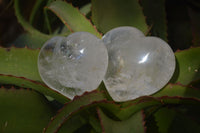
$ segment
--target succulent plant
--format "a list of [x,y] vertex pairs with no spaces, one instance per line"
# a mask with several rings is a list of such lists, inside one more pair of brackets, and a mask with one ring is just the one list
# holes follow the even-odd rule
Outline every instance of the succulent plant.
[[[12,42],[12,47],[0,47],[0,114],[0,132],[4,133],[17,132],[31,132],[35,133],[40,132],[49,133],[53,132],[60,133],[77,133],[81,132],[92,133],[143,133],[147,132],[154,133],[173,133],[182,132],[187,133],[194,132],[200,132],[200,114],[200,63],[199,59],[200,55],[200,25],[200,13],[198,9],[200,8],[200,2],[193,0],[188,0],[184,1],[180,0],[128,0],[124,1],[120,0],[96,0],[86,1],[71,0],[66,1],[56,0],[14,0],[13,3],[17,19],[26,32],[20,34],[16,40]],[[75,96],[72,100],[50,88],[44,83],[39,75],[37,64],[38,57],[40,49],[47,40],[55,36],[67,36],[74,32],[82,31],[91,33],[100,38],[107,32],[112,29],[120,26],[130,26],[138,28],[147,36],[156,36],[161,38],[169,43],[175,52],[176,62],[176,67],[174,75],[167,85],[163,87],[160,91],[152,95],[144,96],[125,102],[115,102],[110,96],[103,82],[100,85],[96,90],[90,92],[86,92],[80,96]]]

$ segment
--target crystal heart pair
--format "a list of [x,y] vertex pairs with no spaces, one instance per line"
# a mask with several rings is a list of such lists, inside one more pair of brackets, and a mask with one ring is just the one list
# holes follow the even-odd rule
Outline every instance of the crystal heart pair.
[[74,33],[66,37],[54,37],[46,42],[41,49],[38,60],[38,66],[40,75],[43,81],[51,88],[72,99],[74,96],[83,94],[86,91],[91,91],[96,89],[103,80],[109,93],[114,100],[119,102],[126,101],[145,95],[153,94],[165,86],[172,76],[175,68],[175,60],[174,53],[166,42],[156,37],[145,37],[143,33],[137,29],[132,27],[120,27],[112,30],[105,34],[101,40],[89,33],[85,32],[80,32]]

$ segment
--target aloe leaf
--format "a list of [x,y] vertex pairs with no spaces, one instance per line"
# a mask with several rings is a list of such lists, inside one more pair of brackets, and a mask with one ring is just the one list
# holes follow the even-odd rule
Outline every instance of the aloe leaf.
[[[47,4],[46,5],[44,8],[43,6],[44,18],[44,25],[46,25],[45,27],[49,34],[62,33],[62,31],[61,31],[63,28],[64,27],[62,23],[57,16],[54,16],[56,15],[52,12],[48,10],[49,9],[45,7],[51,4],[54,0],[48,0]],[[65,28],[67,29],[69,35],[70,33],[72,32],[68,30],[66,26]],[[58,25],[58,27],[57,29],[55,25]]]
[[194,121],[190,118],[180,112],[178,112],[172,109],[168,108],[161,108],[157,113],[156,111],[155,116],[159,130],[160,133],[169,133],[167,132],[173,133],[182,132],[186,133],[190,133],[191,131],[191,129],[193,133],[198,133],[200,131],[200,127],[199,124]]
[[145,96],[141,97],[137,99],[130,101],[126,103],[122,103],[121,106],[120,111],[116,113],[116,116],[121,120],[127,119],[133,114],[141,110],[142,109],[143,109],[154,106],[160,106],[162,104],[159,98],[155,98],[150,96]]
[[52,31],[50,21],[48,16],[48,12],[47,8],[44,8],[44,18],[46,20],[44,20],[48,31],[51,35],[52,33]]
[[72,117],[68,119],[62,124],[61,128],[57,131],[57,133],[61,133],[65,132],[70,133],[75,133],[84,132],[83,129],[83,128],[89,132],[101,133],[101,128],[100,123],[97,117],[96,118],[97,113],[96,115],[96,110],[92,109],[94,108],[90,108],[88,109],[79,109],[82,111],[77,111],[79,112],[74,113],[69,117]]
[[36,35],[33,35],[29,33],[26,33],[22,34],[13,42],[14,46],[19,47],[26,47],[34,49],[39,48],[48,40],[43,38],[42,38]]
[[187,50],[181,51],[176,52],[175,54],[177,61],[176,65],[176,69],[173,77],[171,81],[170,82],[174,83],[179,82],[184,85],[187,85],[194,81],[199,80],[200,78],[200,64],[199,60],[200,54],[200,47],[196,47],[198,48],[191,48]]
[[157,123],[157,124],[159,128],[159,132],[162,133],[166,133],[170,131],[168,131],[169,129],[169,125],[172,124],[173,120],[175,116],[175,111],[165,108],[160,109],[157,113],[156,111],[155,116]]
[[[52,37],[46,34],[42,33],[36,29],[32,26],[30,25],[32,24],[28,23],[22,15],[21,12],[22,12],[20,8],[20,0],[16,0],[14,1],[15,13],[16,15],[19,23],[22,25],[25,30],[34,36],[37,36],[39,38],[45,40],[43,41],[50,39],[48,38]],[[42,46],[41,44],[40,48]]]
[[50,120],[53,115],[54,115],[54,111],[51,107],[47,100],[46,100],[44,96],[31,90],[17,89],[13,89],[15,88],[8,89],[0,88],[0,107],[1,105],[0,114],[0,132],[4,133],[17,132],[26,132],[31,133],[42,132],[43,129]]
[[97,133],[101,133],[102,131],[100,122],[98,118],[97,119],[95,115],[90,115],[89,118],[89,123],[94,129]]
[[98,113],[100,121],[101,121],[102,129],[104,133],[132,133],[134,132],[139,133],[143,133],[145,132],[144,119],[144,115],[142,111],[140,111],[134,114],[129,118],[126,120],[120,121],[116,121],[111,119],[107,116],[104,114],[102,110],[98,109]]
[[75,99],[70,102],[68,102],[52,120],[47,127],[44,132],[47,133],[51,133],[59,131],[59,130],[66,120],[70,119],[71,116],[82,108],[86,106],[89,106],[95,103],[98,103],[98,101],[104,101],[105,99],[105,97],[103,93],[95,91],[92,92],[83,94],[82,96],[78,97],[78,96],[74,98]]
[[[44,9],[45,6],[53,0],[36,0],[32,10],[31,9],[31,13],[29,19],[30,24],[34,26],[35,28],[40,30],[41,32],[51,34],[51,32],[48,32],[52,30],[50,26],[49,27],[49,23],[47,23],[46,18],[47,14],[44,13],[46,13]],[[54,16],[53,17],[52,15],[51,20],[50,22],[54,22],[58,19]],[[59,24],[57,21],[55,25],[58,24]]]
[[98,30],[99,30],[104,33],[105,33],[113,28],[120,26],[131,26],[136,27],[145,33],[147,32],[148,28],[148,27],[145,21],[145,18],[143,14],[142,9],[139,4],[138,1],[139,0],[126,0],[126,2],[125,2],[121,0],[92,0],[92,20],[96,26]]
[[61,102],[65,102],[69,100],[68,99],[60,94],[47,87],[47,86],[43,84],[38,72],[37,64],[37,60],[39,52],[39,49],[34,50],[26,48],[17,48],[11,47],[10,49],[2,48],[0,48],[0,57],[1,61],[0,66],[0,83],[3,84],[11,84],[23,87],[32,88],[47,95],[49,95],[61,101]]
[[149,133],[158,133],[159,132],[158,129],[157,123],[156,123],[154,115],[155,112],[159,110],[157,109],[161,109],[159,108],[163,106],[152,106],[154,107],[150,107],[144,110],[145,116],[145,120],[146,132]]
[[190,98],[191,97],[200,99],[200,91],[199,89],[186,86],[179,84],[168,84],[167,86],[162,89],[158,92],[153,95],[155,97],[170,96],[170,97],[177,96],[188,98]]
[[66,133],[64,132],[69,133],[73,133],[78,129],[85,125],[86,123],[87,125],[87,120],[84,119],[83,116],[79,115],[81,114],[75,114],[77,115],[73,115],[69,120],[65,121],[65,122],[62,126],[57,132],[58,133]]
[[142,109],[144,109],[155,106],[159,106],[171,104],[172,105],[179,105],[188,104],[186,105],[195,104],[200,104],[200,100],[195,98],[187,98],[176,96],[172,97],[168,96],[163,96],[161,97],[156,98],[150,97],[142,97],[139,101],[135,102],[134,102],[128,106],[123,108],[121,108],[120,112],[119,112],[116,114],[121,120],[129,118],[131,115]]
[[101,37],[100,33],[98,32],[88,19],[75,8],[71,5],[65,2],[61,1],[55,1],[46,7],[59,17],[64,24],[73,32],[83,31],[92,33],[93,34],[97,36],[97,37]]
[[167,24],[166,20],[165,5],[165,0],[141,0],[140,2],[143,8],[144,14],[146,17],[147,24],[151,27],[150,34],[154,36],[158,36],[159,37],[166,41],[167,41]]
[[98,106],[111,113],[115,115],[115,117],[121,120],[127,119],[134,113],[141,110],[141,109],[145,109],[151,107],[156,106],[158,107],[163,105],[164,104],[180,104],[181,102],[186,103],[187,103],[188,99],[195,100],[196,100],[200,99],[200,90],[193,88],[188,87],[178,84],[170,84],[157,93],[151,96],[143,96],[138,98],[131,101],[125,102],[120,104],[120,107],[118,104],[107,101],[108,102],[105,101],[101,103],[98,103],[97,107]]
[[35,18],[40,18],[41,12],[41,10],[39,9],[44,8],[42,7],[46,4],[47,0],[36,0],[32,9],[31,12],[29,19],[30,24],[33,25],[34,23],[35,22],[33,21],[40,20]]
[[31,88],[45,95],[50,96],[53,98],[54,98],[58,101],[62,103],[65,103],[69,101],[69,99],[61,94],[47,87],[45,84],[38,82],[28,79],[27,79],[23,77],[17,77],[9,75],[4,75],[0,74],[0,84],[9,84],[14,85],[25,88]]
[[[200,99],[200,90],[198,89],[185,86],[178,84],[170,84],[168,85],[158,92],[151,96],[145,96],[135,99],[134,100],[122,103],[121,104],[120,111],[115,103],[107,103],[105,102],[100,104],[100,106],[115,114],[115,116],[122,120],[125,119],[129,118],[131,115],[132,114],[142,109],[144,109],[155,106],[161,106],[164,104],[179,104],[182,99],[184,99],[183,102],[187,101],[187,98],[191,98],[195,100],[198,99]],[[164,101],[166,102],[163,102]]]
[[[76,114],[82,110],[92,107],[98,107],[102,109],[107,112],[112,113],[115,117],[116,118],[120,120],[125,120],[127,119],[135,113],[143,109],[146,109],[150,107],[157,106],[161,106],[170,104],[172,105],[193,104],[200,104],[200,103],[199,99],[191,97],[188,93],[188,97],[184,97],[185,95],[181,92],[184,92],[180,89],[185,89],[185,87],[180,88],[182,87],[178,85],[173,88],[174,91],[170,94],[166,96],[167,91],[166,90],[158,95],[159,97],[144,96],[132,101],[119,105],[113,102],[106,101],[105,98],[105,94],[100,93],[98,92],[94,92],[86,94],[80,97],[76,98],[72,101],[66,104],[63,108],[55,117],[49,124],[45,131],[48,132],[54,132],[59,131],[60,127],[71,118],[75,114]],[[200,94],[199,91],[195,91],[192,93],[199,93],[196,95]],[[170,87],[166,89],[171,89]]]
[[91,5],[92,7],[91,3],[89,3],[80,8],[80,12],[84,15],[88,15],[91,11]]
[[176,84],[175,85],[171,84],[170,84],[164,88],[159,92],[151,96],[153,96],[154,97],[147,96],[141,97],[137,99],[124,103],[122,103],[121,108],[121,110],[115,114],[121,119],[127,119],[131,114],[143,109],[154,106],[159,106],[165,104],[179,104],[182,99],[184,99],[183,102],[187,102],[187,99],[191,99],[196,100],[200,99],[200,90],[193,88],[191,88]]
[[38,81],[42,81],[39,75],[37,65],[37,60],[39,52],[39,49],[34,50],[26,48],[16,48],[12,47],[8,49],[4,48],[0,48],[0,57],[1,61],[0,68],[0,74],[17,76],[18,77],[24,77],[31,80]]

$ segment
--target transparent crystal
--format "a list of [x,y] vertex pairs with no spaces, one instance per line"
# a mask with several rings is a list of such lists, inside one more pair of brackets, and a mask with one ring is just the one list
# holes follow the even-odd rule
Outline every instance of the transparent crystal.
[[72,99],[74,96],[83,94],[86,91],[91,91],[97,88],[101,82],[105,75],[107,69],[108,61],[108,55],[107,50],[105,46],[102,41],[93,35],[89,33],[85,32],[77,32],[72,34],[67,37],[54,37],[45,43],[40,52],[38,60],[38,66],[40,75],[44,82],[51,88],[55,90]]
[[104,35],[103,40],[106,46],[108,51],[109,61],[107,72],[104,79],[104,82],[108,91],[113,99],[116,101],[127,101],[145,95],[149,95],[154,93],[158,91],[167,84],[172,76],[175,69],[175,58],[173,52],[167,43],[160,39],[156,37],[145,37],[142,32],[135,28],[131,27],[121,27],[113,29]]

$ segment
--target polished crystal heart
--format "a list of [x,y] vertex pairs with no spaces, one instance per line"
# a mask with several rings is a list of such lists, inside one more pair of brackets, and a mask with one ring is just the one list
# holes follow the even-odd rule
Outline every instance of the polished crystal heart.
[[41,49],[38,59],[38,66],[40,75],[42,79],[49,87],[71,99],[76,95],[80,95],[87,91],[91,91],[97,88],[101,82],[105,75],[107,69],[108,63],[108,55],[107,50],[105,46],[102,41],[93,35],[89,33],[85,32],[78,32],[72,34],[67,37],[54,37],[46,42]]
[[104,35],[103,40],[106,46],[108,51],[109,61],[107,72],[105,76],[104,81],[106,87],[109,93],[114,100],[119,102],[131,100],[144,95],[150,95],[158,91],[167,84],[172,76],[175,69],[175,59],[174,54],[172,50],[167,43],[159,38],[155,37],[145,37],[143,33],[137,29],[132,27],[120,27],[114,29],[110,31]]

